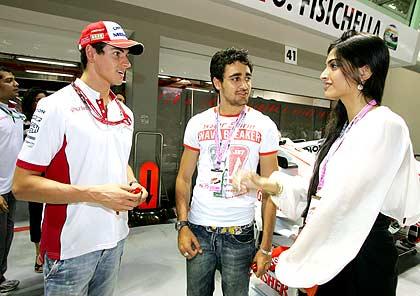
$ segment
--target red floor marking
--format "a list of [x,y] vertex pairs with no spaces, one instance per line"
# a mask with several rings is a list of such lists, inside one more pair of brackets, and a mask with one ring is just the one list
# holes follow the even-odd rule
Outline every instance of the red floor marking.
[[16,227],[14,228],[14,232],[20,232],[27,231],[31,228],[28,226],[25,226],[21,227]]

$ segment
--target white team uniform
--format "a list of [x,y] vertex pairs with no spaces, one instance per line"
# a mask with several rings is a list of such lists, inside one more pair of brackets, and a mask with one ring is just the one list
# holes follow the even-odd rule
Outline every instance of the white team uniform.
[[[133,113],[122,103],[123,110],[131,119],[131,124],[108,125],[101,123],[92,116],[89,110],[71,86],[67,86],[48,97],[40,101],[32,119],[32,123],[17,163],[19,167],[44,173],[46,178],[69,184],[80,185],[127,184],[127,168],[132,141],[133,127]],[[81,203],[59,205],[55,204],[46,204],[42,230],[41,249],[42,253],[46,252],[50,259],[67,259],[79,256],[93,251],[107,249],[115,247],[117,243],[128,235],[127,212],[122,212],[118,215],[112,210],[98,204]],[[78,78],[75,83],[83,92],[96,108],[107,115],[108,120],[115,121],[122,119],[122,113],[114,97],[109,103],[106,110],[100,107],[99,93],[90,88]]]

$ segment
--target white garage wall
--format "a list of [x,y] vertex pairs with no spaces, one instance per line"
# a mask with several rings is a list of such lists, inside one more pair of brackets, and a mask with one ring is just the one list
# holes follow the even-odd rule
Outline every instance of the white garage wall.
[[410,135],[413,143],[415,153],[420,153],[420,75],[419,73],[402,68],[396,68],[390,70],[388,75],[383,98],[383,105],[389,106],[392,110],[402,116],[407,123],[410,131]]
[[[77,48],[77,41],[80,35],[80,28],[84,27],[87,23],[81,21],[63,17],[59,17],[37,12],[31,12],[29,20],[27,10],[6,6],[0,5],[0,52],[14,54],[48,58],[78,62],[80,58]],[[39,20],[38,25],[33,24],[35,20]],[[10,20],[10,16],[13,16],[13,20]]]
[[[319,78],[319,73],[314,70],[292,65],[285,64],[277,61],[269,60],[252,56],[252,52],[250,52],[251,58],[254,64],[253,79],[253,87],[260,89],[312,97],[323,98],[322,89]],[[211,56],[220,49],[165,37],[161,37],[161,44],[159,62],[159,73],[165,75],[175,76],[206,81],[210,81],[209,67]]]

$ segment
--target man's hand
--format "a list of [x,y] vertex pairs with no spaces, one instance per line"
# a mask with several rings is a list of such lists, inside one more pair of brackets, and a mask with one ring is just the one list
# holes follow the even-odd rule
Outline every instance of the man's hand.
[[132,183],[132,185],[130,187],[130,192],[137,195],[139,194],[139,200],[138,205],[142,204],[146,199],[148,197],[148,193],[146,189],[141,185],[138,183]]
[[119,212],[131,210],[135,207],[139,205],[139,203],[144,201],[148,194],[146,190],[135,193],[130,192],[141,185],[137,184],[133,184],[132,186],[127,185],[113,184],[108,184],[106,185],[101,185],[93,186],[88,189],[89,194],[94,202],[98,203],[108,208]]
[[253,260],[253,264],[254,262],[257,266],[257,270],[255,272],[256,277],[258,277],[258,278],[265,274],[269,269],[271,264],[271,255],[266,255],[261,252],[261,250],[258,250]]
[[0,195],[0,213],[7,213],[9,212],[8,207],[8,205],[6,201],[3,197],[3,196]]
[[184,226],[179,230],[178,237],[178,247],[180,252],[185,258],[190,259],[194,258],[198,253],[202,255],[202,250],[197,238],[192,232],[189,228],[188,226]]

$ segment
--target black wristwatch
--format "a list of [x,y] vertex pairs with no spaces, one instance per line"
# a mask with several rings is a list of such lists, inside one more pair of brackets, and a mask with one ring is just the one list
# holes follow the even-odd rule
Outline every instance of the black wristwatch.
[[188,226],[188,221],[177,221],[175,224],[175,228],[177,231],[181,230],[182,227],[187,226]]

